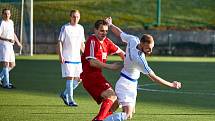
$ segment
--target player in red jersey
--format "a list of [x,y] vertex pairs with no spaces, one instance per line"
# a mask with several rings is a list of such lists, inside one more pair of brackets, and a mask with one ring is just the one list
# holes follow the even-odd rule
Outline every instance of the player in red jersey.
[[81,75],[82,80],[83,84],[84,87],[97,103],[97,104],[101,104],[100,110],[98,114],[93,120],[94,121],[101,121],[113,111],[114,111],[114,106],[118,104],[116,95],[111,85],[105,78],[102,74],[102,68],[110,69],[113,70],[117,70],[121,68],[123,66],[118,63],[106,64],[107,58],[108,55],[113,54],[118,54],[122,59],[123,61],[124,57],[124,52],[108,38],[106,37],[108,30],[108,23],[103,20],[97,20],[95,24],[94,33],[96,34],[91,35],[87,40],[85,46],[85,51],[82,55],[82,63],[83,71]]

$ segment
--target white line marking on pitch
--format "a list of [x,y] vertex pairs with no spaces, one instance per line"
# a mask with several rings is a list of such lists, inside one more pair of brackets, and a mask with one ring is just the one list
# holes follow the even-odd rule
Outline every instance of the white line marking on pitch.
[[142,88],[138,88],[138,90],[144,91],[155,92],[169,93],[180,94],[184,94],[199,95],[204,95],[215,96],[215,93],[207,93],[201,92],[187,91],[179,91],[165,90],[151,89]]
[[137,89],[142,91],[157,92],[167,93],[180,94],[184,94],[199,95],[204,95],[215,96],[215,93],[211,93],[213,92],[209,93],[205,92],[189,91],[179,91],[167,90],[153,89],[146,88],[142,88],[140,87],[145,87],[157,85],[158,84],[152,83],[148,84],[140,85],[139,84]]

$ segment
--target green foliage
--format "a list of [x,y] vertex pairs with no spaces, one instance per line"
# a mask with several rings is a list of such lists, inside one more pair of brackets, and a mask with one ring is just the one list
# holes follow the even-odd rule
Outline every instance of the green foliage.
[[[122,27],[131,28],[137,28],[135,29],[141,28],[147,25],[154,24],[156,21],[156,7],[157,0],[74,0],[70,1],[64,0],[34,0],[34,22],[37,24],[45,23],[46,24],[55,24],[59,26],[69,19],[69,11],[72,9],[79,9],[81,12],[81,22],[84,26],[91,27],[95,21],[95,20],[103,18],[108,16],[112,16],[114,20],[114,23]],[[183,28],[196,27],[206,27],[210,26],[214,27],[215,25],[214,20],[215,16],[213,12],[215,11],[215,0],[161,0],[161,26],[174,26]]]
[[[65,86],[65,80],[61,79],[61,73],[57,55],[36,55],[32,57],[24,56],[18,56],[16,61],[17,65],[15,69],[11,71],[10,77],[14,84],[17,88],[12,90],[8,90],[0,88],[0,116],[2,121],[81,121],[90,121],[97,114],[99,107],[88,94],[81,85],[74,91],[75,98],[79,105],[79,107],[75,108],[68,107],[64,105],[62,100],[59,98],[59,94]],[[174,93],[139,91],[138,92],[136,111],[134,118],[130,121],[213,121],[215,118],[215,106],[214,102],[215,98],[214,94],[215,94],[214,70],[215,66],[215,58],[182,57],[148,57],[150,67],[154,70],[156,74],[170,81],[175,80],[181,81],[183,85],[183,89],[177,90],[158,85],[145,86],[145,88],[151,89],[166,90]],[[119,77],[119,72],[115,72],[107,70],[104,70],[105,77],[114,85]],[[154,83],[148,80],[143,74],[139,80],[139,85],[149,84]],[[111,56],[108,61],[119,61],[119,57]],[[184,93],[179,93],[182,92],[191,92],[194,94]],[[202,93],[208,93],[206,94],[200,94]],[[121,112],[121,109],[117,110]]]

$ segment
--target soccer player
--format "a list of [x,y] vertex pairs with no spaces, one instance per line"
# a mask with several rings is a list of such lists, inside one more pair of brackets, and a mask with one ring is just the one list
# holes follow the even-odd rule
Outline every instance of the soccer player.
[[82,67],[80,51],[84,52],[84,41],[85,43],[84,29],[82,25],[78,24],[78,23],[80,19],[80,14],[79,10],[71,10],[70,13],[70,22],[62,26],[59,37],[57,47],[57,52],[59,56],[59,60],[61,64],[62,76],[62,77],[66,79],[66,88],[62,94],[61,92],[61,97],[66,105],[71,106],[78,106],[76,102],[74,101],[73,96],[73,90],[78,86],[79,82],[80,74],[82,71]]
[[117,82],[115,87],[115,91],[117,95],[119,103],[122,105],[123,113],[116,113],[111,115],[104,120],[105,121],[119,121],[129,119],[131,120],[134,109],[136,100],[137,92],[137,80],[140,76],[140,73],[142,73],[149,77],[152,81],[165,85],[169,87],[178,89],[181,88],[181,83],[176,81],[170,82],[167,81],[163,79],[156,75],[153,71],[148,65],[145,56],[151,54],[154,46],[154,41],[152,36],[147,34],[144,34],[141,39],[135,36],[124,33],[121,29],[116,26],[112,24],[112,18],[110,17],[105,20],[107,21],[111,30],[116,36],[121,38],[121,40],[127,43],[126,53],[126,57],[124,61],[124,66],[122,70],[121,71],[121,76]]
[[9,76],[9,71],[13,69],[15,66],[15,56],[13,48],[14,43],[16,42],[19,47],[21,48],[22,46],[17,37],[14,31],[14,24],[12,20],[10,19],[11,15],[10,9],[3,9],[2,12],[2,21],[0,21],[0,61],[3,66],[2,66],[3,68],[0,74],[1,86],[4,88],[8,89],[12,89],[14,86],[10,83]]
[[100,110],[96,117],[92,120],[95,121],[101,121],[108,115],[114,111],[114,107],[119,104],[116,101],[117,98],[113,89],[111,85],[105,78],[102,73],[102,69],[104,68],[112,70],[116,70],[121,68],[123,66],[118,63],[114,63],[108,64],[106,63],[108,55],[117,53],[123,60],[124,58],[124,51],[123,51],[117,46],[108,38],[106,37],[108,30],[108,24],[103,20],[97,20],[95,23],[94,30],[94,34],[90,36],[89,37],[86,42],[86,45],[84,53],[82,55],[83,72],[82,72],[81,76],[83,84],[84,87],[97,103],[97,104],[101,104]]

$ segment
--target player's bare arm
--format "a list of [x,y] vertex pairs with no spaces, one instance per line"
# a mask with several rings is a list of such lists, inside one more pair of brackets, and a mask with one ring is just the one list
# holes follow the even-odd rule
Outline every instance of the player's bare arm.
[[15,33],[14,34],[14,40],[21,49],[22,47],[22,45],[18,39]]
[[110,17],[109,17],[105,19],[109,26],[111,30],[115,35],[115,36],[120,37],[120,35],[123,31],[118,27],[113,24],[112,22],[112,18]]
[[65,61],[63,56],[62,53],[62,42],[59,41],[57,44],[56,51],[59,56],[59,60],[61,63],[65,63],[63,62]]
[[125,52],[123,51],[119,53],[117,53],[123,61],[125,58]]
[[81,52],[84,53],[85,47],[85,43],[83,41],[81,44]]
[[120,63],[116,63],[108,64],[101,62],[99,60],[91,58],[90,60],[89,58],[90,65],[93,67],[100,68],[104,68],[112,70],[118,70],[122,68],[122,65]]
[[173,81],[172,83],[165,80],[158,76],[153,72],[150,72],[148,75],[151,80],[156,82],[167,86],[173,88],[180,89],[181,87],[181,82]]
[[118,47],[118,49],[116,53],[118,55],[119,55],[122,60],[126,59],[125,58],[125,52],[121,49]]

